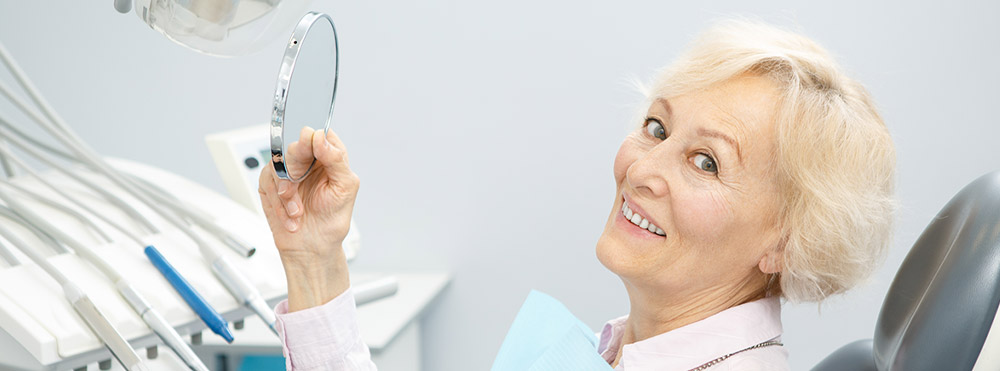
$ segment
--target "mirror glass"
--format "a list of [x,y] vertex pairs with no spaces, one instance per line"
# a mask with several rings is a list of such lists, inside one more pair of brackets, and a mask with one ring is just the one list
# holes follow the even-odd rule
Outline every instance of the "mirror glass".
[[329,127],[334,105],[338,74],[338,48],[336,34],[332,20],[326,14],[311,12],[301,19],[287,45],[279,74],[271,122],[271,142],[272,162],[279,177],[299,182],[307,175],[315,161],[312,149],[312,135],[324,135]]

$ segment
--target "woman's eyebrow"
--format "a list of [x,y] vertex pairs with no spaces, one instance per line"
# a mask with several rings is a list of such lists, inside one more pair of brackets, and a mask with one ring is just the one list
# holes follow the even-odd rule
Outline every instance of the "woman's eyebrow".
[[656,99],[656,103],[659,103],[663,109],[667,112],[668,116],[672,116],[672,110],[670,105],[667,99],[662,97]]
[[723,140],[727,143],[734,149],[737,154],[740,163],[742,164],[742,152],[740,147],[736,141],[731,137],[720,132],[703,128],[699,128],[697,133],[701,136],[719,139]]

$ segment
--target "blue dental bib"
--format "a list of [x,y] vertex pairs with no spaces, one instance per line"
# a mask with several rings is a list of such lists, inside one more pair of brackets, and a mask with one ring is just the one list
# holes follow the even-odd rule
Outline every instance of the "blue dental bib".
[[496,371],[548,371],[563,370],[586,371],[612,371],[611,367],[597,352],[597,337],[584,323],[577,318],[559,301],[543,293],[532,290],[516,317],[500,348],[491,370]]

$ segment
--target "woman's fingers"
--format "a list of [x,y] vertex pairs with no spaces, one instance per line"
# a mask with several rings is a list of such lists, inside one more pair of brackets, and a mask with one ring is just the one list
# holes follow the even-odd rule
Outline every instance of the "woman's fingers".
[[281,205],[285,208],[288,215],[292,217],[297,217],[301,214],[302,208],[301,196],[298,191],[298,185],[286,179],[280,179],[275,176],[271,180],[275,184],[277,197],[280,201]]
[[[310,136],[300,136],[299,140],[289,144],[285,160],[287,166],[286,170],[290,176],[298,177],[307,169],[313,158],[311,137],[312,131],[309,127],[304,127],[301,134]],[[285,210],[288,216],[294,218],[300,215],[302,208],[301,198],[298,193],[298,188],[296,184],[287,179],[281,179],[276,176],[272,177],[277,191],[277,196]]]
[[[269,223],[272,226],[278,225],[282,226],[289,232],[295,232],[298,228],[298,221],[290,216],[286,209],[285,203],[280,199],[276,180],[288,182],[285,180],[278,180],[272,167],[265,166],[259,178],[259,193],[261,197],[262,206]],[[289,188],[295,188],[294,186]]]
[[299,136],[300,140],[309,139],[311,139],[312,135],[315,130],[309,126],[304,126],[300,131]]
[[[289,144],[286,159],[287,170],[290,176],[295,177],[300,177],[309,169],[313,162],[314,156],[312,137],[315,130],[307,126],[301,129],[298,140]],[[278,196],[288,216],[294,219],[300,216],[304,209],[302,198],[298,190],[298,185],[286,179],[279,179],[275,178]]]
[[294,192],[289,192],[293,194],[290,197],[281,199],[284,201],[284,208],[287,215],[291,218],[296,219],[303,214],[304,206],[302,201],[301,194],[297,191],[298,187],[294,186],[291,188],[297,190]]
[[[349,168],[346,151],[342,142],[333,131],[314,131],[310,128],[304,128],[298,141],[292,144],[289,149],[290,155],[304,158],[308,155],[310,162],[314,156],[317,161],[316,167],[322,167],[328,175],[345,194],[351,194],[357,191],[358,185],[358,178]],[[262,203],[271,225],[280,225],[290,232],[296,231],[299,226],[299,218],[305,213],[305,207],[298,184],[286,179],[278,178],[271,167],[266,167],[261,173],[259,180]]]
[[313,162],[314,156],[312,143],[313,129],[309,127],[303,127],[300,132],[297,140],[288,144],[285,161],[287,166],[289,175],[297,178],[303,175]]

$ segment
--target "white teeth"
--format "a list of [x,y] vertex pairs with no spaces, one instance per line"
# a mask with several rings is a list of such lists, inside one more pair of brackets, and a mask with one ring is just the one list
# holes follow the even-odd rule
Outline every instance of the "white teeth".
[[633,212],[623,200],[622,208],[622,212],[626,219],[630,222],[640,227],[660,236],[665,236],[665,232],[644,218],[639,214]]

